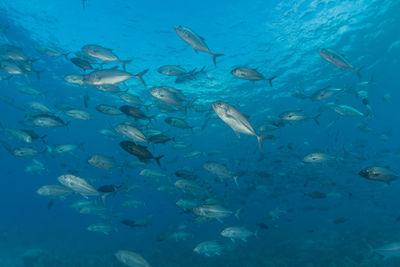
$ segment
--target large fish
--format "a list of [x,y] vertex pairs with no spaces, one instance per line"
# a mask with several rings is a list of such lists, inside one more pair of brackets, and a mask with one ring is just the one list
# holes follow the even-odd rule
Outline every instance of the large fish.
[[318,52],[321,57],[330,63],[341,69],[351,69],[355,71],[358,75],[361,68],[356,68],[350,64],[348,60],[341,54],[336,51],[333,50],[328,48],[321,48]]
[[359,172],[359,175],[367,179],[372,180],[385,182],[389,184],[392,181],[398,179],[400,175],[388,167],[370,166],[372,167],[367,167],[363,169]]
[[99,196],[99,192],[91,185],[84,179],[70,174],[65,174],[67,175],[62,175],[58,177],[58,181],[62,184],[76,193],[80,194],[85,197],[90,196]]
[[140,255],[136,253],[130,251],[122,250],[121,250],[117,252],[116,251],[115,255],[118,261],[122,263],[127,266],[134,267],[150,267],[150,264]]
[[245,115],[239,111],[231,105],[225,102],[221,101],[217,101],[212,103],[211,105],[214,111],[221,120],[231,127],[239,138],[241,132],[242,133],[248,135],[256,136],[257,138],[260,150],[262,150],[262,141],[266,138],[274,138],[269,135],[258,135],[248,120],[246,115]]
[[216,58],[220,56],[223,56],[223,54],[216,54],[212,53],[205,42],[204,38],[200,36],[190,29],[184,26],[180,25],[175,27],[175,30],[179,37],[182,39],[193,48],[196,52],[200,51],[201,52],[207,53],[211,55],[214,65],[216,65]]

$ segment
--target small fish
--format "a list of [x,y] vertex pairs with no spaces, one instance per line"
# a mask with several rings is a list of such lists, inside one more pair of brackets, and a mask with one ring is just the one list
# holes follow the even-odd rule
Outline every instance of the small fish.
[[341,54],[337,52],[332,49],[326,48],[321,48],[318,52],[319,55],[324,59],[330,63],[341,69],[351,69],[357,73],[358,75],[361,68],[356,68],[350,64],[348,60]]
[[208,257],[221,255],[222,251],[224,250],[224,246],[220,242],[216,240],[211,240],[213,241],[208,241],[199,243],[193,250],[195,252],[199,254],[202,254]]
[[181,26],[177,26],[174,28],[179,37],[183,40],[189,45],[197,52],[199,51],[202,52],[206,53],[211,54],[214,65],[216,65],[216,58],[220,56],[223,56],[223,54],[216,54],[212,53],[205,42],[205,39],[197,34],[193,31],[187,27],[180,25]]
[[267,80],[271,88],[272,86],[272,80],[273,80],[278,76],[273,76],[269,78],[266,78],[255,69],[252,69],[243,67],[239,67],[234,69],[231,71],[231,74],[238,78],[247,80],[251,81],[255,82],[253,81]]
[[312,198],[313,199],[322,199],[326,198],[326,194],[322,192],[316,191],[315,191],[308,193],[304,193],[305,196],[308,196]]

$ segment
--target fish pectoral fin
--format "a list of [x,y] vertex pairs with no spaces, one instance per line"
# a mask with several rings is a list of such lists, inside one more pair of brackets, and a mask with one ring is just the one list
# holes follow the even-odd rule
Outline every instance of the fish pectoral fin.
[[236,131],[234,131],[237,137],[240,138],[240,133]]
[[221,223],[223,223],[223,220],[219,218],[216,218],[217,221]]
[[244,242],[246,242],[248,241],[244,238],[240,239]]
[[231,238],[231,240],[234,244],[235,242],[234,238]]
[[79,194],[86,199],[88,199],[88,196],[87,196],[83,194]]

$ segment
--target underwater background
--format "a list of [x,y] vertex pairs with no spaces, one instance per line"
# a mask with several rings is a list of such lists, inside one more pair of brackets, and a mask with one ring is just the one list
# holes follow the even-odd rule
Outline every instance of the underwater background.
[[[399,66],[400,54],[400,0],[317,1],[181,1],[29,0],[0,1],[0,44],[21,48],[26,58],[33,61],[34,70],[16,74],[2,66],[0,76],[1,167],[0,266],[400,266],[400,185],[396,179],[400,170]],[[122,71],[120,61],[93,65],[93,69],[84,71],[70,61],[88,43],[112,49],[119,59],[133,60],[126,64],[126,72],[136,74],[149,68],[144,76],[145,85],[134,77],[119,84],[120,92],[103,92],[91,84],[74,84],[66,81],[64,76],[72,74],[87,75],[91,72],[116,66]],[[157,130],[173,139],[163,144],[142,143],[155,157],[163,155],[159,167],[154,159],[144,162],[120,147],[120,142],[129,139],[112,130],[114,126],[131,119],[141,131]],[[237,136],[215,113],[210,104],[216,101],[224,101],[242,112],[254,128],[255,134],[267,136],[260,151],[254,134]],[[72,174],[83,178],[100,191],[93,196],[71,192],[64,197],[47,197],[36,192],[44,185],[62,185],[57,178],[66,174]],[[149,117],[149,121],[129,118],[124,114],[112,116],[99,112],[96,106],[104,104],[120,107],[127,104],[119,97],[123,92],[138,96],[143,103],[136,105]],[[210,55],[201,51],[197,53],[179,37],[173,28],[182,24],[203,38],[212,52],[221,54],[214,65]],[[178,104],[161,108],[148,90],[157,86],[169,86],[179,90]],[[32,102],[38,102],[49,108],[49,113],[63,120],[64,126],[55,128],[34,126],[29,119],[44,111],[32,106]],[[357,70],[339,68],[323,59],[317,51],[327,47],[343,55]],[[196,214],[195,208],[210,203],[230,211],[222,220]],[[159,68],[166,65],[179,65],[192,75],[182,82],[175,82],[175,78],[160,73]],[[265,77],[256,81],[241,79],[230,73],[237,67],[251,68]],[[247,238],[234,240],[220,234],[226,227],[242,227],[252,232]],[[362,177],[360,170],[370,166],[383,167],[389,180]],[[28,144],[21,142],[10,129],[32,129],[40,138]],[[74,119],[56,105],[65,103],[90,114],[90,119]],[[119,260],[115,254],[122,249],[140,254],[148,263]],[[105,208],[96,214],[83,214],[71,204],[90,200],[89,205]],[[307,116],[298,122],[272,122],[271,116],[283,120],[283,112],[296,111]],[[103,155],[112,160],[110,169],[96,167],[88,161],[93,155]],[[332,97],[321,101],[313,99],[313,93],[324,88],[342,88]],[[193,250],[202,242],[214,240],[217,247],[208,254]],[[181,117],[190,127],[175,127],[165,122],[166,117]],[[17,156],[15,150],[26,146],[38,152],[31,156]],[[56,153],[55,148],[62,144],[73,144],[77,148],[67,153]],[[336,111],[343,105],[352,106],[360,116],[353,116]],[[315,163],[304,160],[311,153],[323,153],[324,161]],[[195,190],[180,187],[175,183],[182,178],[197,186]],[[181,198],[197,203],[192,208],[183,208],[176,204]],[[107,231],[92,231],[87,228],[97,222],[107,226]],[[60,51],[57,55],[38,51],[41,46]],[[12,57],[0,48],[1,59],[9,63]],[[114,185],[112,192],[101,192],[100,186]],[[221,164],[210,171],[204,166],[208,162]],[[38,93],[20,92],[23,87],[34,88]],[[107,128],[113,135],[105,136],[98,132]],[[275,76],[271,87],[265,79]],[[183,177],[176,173],[185,169]]]

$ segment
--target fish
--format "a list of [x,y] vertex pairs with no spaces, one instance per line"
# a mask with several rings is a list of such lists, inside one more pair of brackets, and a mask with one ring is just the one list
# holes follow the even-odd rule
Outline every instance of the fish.
[[252,69],[244,67],[237,67],[239,68],[234,68],[231,72],[232,75],[238,78],[247,80],[251,81],[255,82],[253,81],[267,80],[270,86],[271,88],[272,86],[272,80],[273,80],[278,76],[273,76],[269,78],[266,78],[261,74],[256,70],[258,69]]
[[179,37],[183,40],[189,45],[197,52],[199,51],[202,52],[210,54],[212,57],[213,62],[216,67],[216,58],[224,55],[222,54],[216,54],[212,53],[205,42],[205,39],[197,34],[192,30],[187,27],[181,25],[174,27],[174,28]]
[[151,224],[152,222],[152,216],[147,216],[147,217],[140,219],[136,220],[132,220],[126,219],[122,220],[121,223],[130,227],[145,227]]
[[19,92],[27,95],[36,96],[40,95],[44,95],[48,92],[42,92],[34,88],[27,86],[22,86],[18,88],[18,90]]
[[164,155],[161,155],[157,157],[155,157],[149,152],[145,146],[138,145],[133,142],[129,141],[121,141],[120,144],[121,148],[127,152],[137,157],[140,161],[145,162],[150,159],[154,159],[159,166],[161,166],[160,163],[160,159],[164,157]]
[[133,117],[136,120],[149,120],[150,123],[154,116],[147,116],[143,111],[138,108],[133,107],[128,105],[124,105],[120,107],[119,110],[127,116]]
[[304,193],[304,196],[307,196],[312,198],[313,199],[323,199],[327,197],[325,193],[317,191],[315,191],[308,193]]
[[166,123],[174,127],[182,129],[190,129],[192,132],[193,134],[193,126],[190,126],[184,119],[176,117],[167,117],[165,120]]
[[247,242],[247,238],[248,238],[253,235],[257,237],[258,235],[258,231],[257,229],[254,233],[244,227],[226,227],[221,233],[222,236],[225,237],[230,238],[232,242],[235,242],[236,239],[241,240],[245,242]]
[[69,195],[73,194],[73,191],[66,187],[59,185],[43,185],[45,186],[41,186],[36,192],[38,195],[54,199],[62,199]]
[[[210,205],[204,204],[206,205],[201,205],[193,209],[193,213],[196,215],[204,217],[211,218],[215,219],[222,223],[222,219],[230,216],[233,215],[233,212],[220,205]],[[239,215],[240,209],[239,209],[234,213],[235,217],[239,219]]]
[[68,83],[80,85],[84,85],[85,81],[84,83],[85,76],[84,75],[74,74],[68,74],[70,75],[65,75],[63,79],[64,79],[64,81]]
[[132,267],[151,267],[150,265],[140,254],[133,252],[125,250],[120,250],[115,253],[115,256],[119,262],[120,262],[127,266]]
[[237,180],[238,176],[231,173],[224,164],[219,163],[210,161],[208,161],[203,164],[203,168],[208,171],[214,174],[219,178],[232,178],[238,186],[238,182]]
[[345,105],[333,105],[333,110],[340,115],[348,117],[367,117],[368,115],[361,112],[355,108],[351,106]]
[[291,123],[297,123],[305,121],[312,119],[318,125],[320,125],[318,119],[320,116],[320,114],[315,115],[317,116],[311,117],[307,115],[301,110],[294,110],[292,111],[288,111],[282,112],[279,116],[283,121]]
[[5,132],[16,140],[27,144],[31,144],[33,141],[33,139],[31,135],[24,131],[20,129],[12,128],[4,128],[0,122],[0,131],[4,131]]
[[24,54],[23,50],[22,48],[7,44],[2,44],[4,45],[0,45],[0,55],[11,60],[18,61],[24,61],[28,60]]
[[114,228],[110,225],[106,223],[102,222],[98,223],[95,223],[88,226],[87,230],[93,232],[97,232],[104,233],[106,235],[108,235],[113,229]]
[[79,149],[83,150],[84,148],[84,143],[81,143],[77,144],[66,144],[58,145],[53,147],[49,146],[47,146],[47,150],[50,154],[54,155],[59,154],[71,153],[76,150]]
[[390,168],[391,167],[369,166],[371,167],[366,167],[359,171],[359,175],[364,178],[371,180],[378,181],[387,182],[385,183],[389,184],[400,177],[400,174],[399,174]]
[[144,177],[145,177],[158,180],[161,179],[166,179],[170,180],[170,177],[167,175],[157,170],[151,169],[146,169],[148,168],[141,170],[139,174],[140,175]]
[[176,85],[177,84],[184,83],[190,81],[195,80],[199,74],[206,74],[205,69],[205,65],[201,70],[197,71],[195,69],[187,73],[179,75],[175,80]]
[[68,55],[72,52],[68,52],[64,53],[58,50],[57,48],[45,46],[38,46],[34,49],[41,54],[46,55],[52,57],[56,57],[63,56],[67,59],[68,59]]
[[86,72],[86,70],[92,70],[94,69],[92,65],[87,61],[83,59],[78,57],[73,57],[75,58],[71,58],[70,60],[72,63]]
[[73,119],[80,120],[85,120],[83,121],[91,120],[92,118],[92,116],[86,111],[78,109],[70,109],[66,111],[65,110],[65,115]]
[[262,151],[263,146],[262,143],[264,139],[269,138],[274,138],[270,135],[258,135],[255,131],[253,127],[248,120],[248,116],[247,116],[228,103],[222,101],[218,101],[211,103],[212,108],[219,118],[225,123],[230,126],[237,136],[240,137],[240,133],[257,137],[259,148]]
[[88,163],[92,166],[97,168],[107,170],[105,171],[110,171],[116,168],[121,168],[121,165],[118,164],[114,158],[115,157],[109,156],[97,155],[93,155],[88,159]]
[[125,92],[123,92],[118,95],[120,98],[121,99],[127,103],[134,106],[144,106],[143,102],[142,102],[138,96]]
[[142,132],[142,131],[137,128],[124,123],[123,123],[116,125],[114,128],[115,131],[124,136],[130,139],[135,142],[148,142],[147,138],[146,137]]
[[339,93],[345,91],[345,89],[339,88],[328,87],[316,91],[309,97],[314,101],[318,101],[327,99],[331,98],[335,96]]
[[[191,105],[192,101],[187,100],[183,95],[181,91],[171,87],[165,86],[157,86],[159,87],[154,87],[149,90],[149,92],[153,97],[162,102],[170,106],[175,106],[183,108],[186,114],[187,107]],[[188,103],[187,105],[183,105],[184,100]]]
[[[142,77],[148,70],[148,69],[145,70],[137,74],[132,74],[125,71],[119,70],[116,68],[110,68],[112,69],[107,69],[95,70],[88,74],[83,77],[83,83],[86,84],[99,86],[97,85],[113,85],[118,84],[132,78],[136,78],[137,79],[145,86],[147,85],[146,84]],[[0,63],[0,69],[1,67],[1,61]]]
[[36,156],[40,154],[42,154],[46,152],[46,150],[41,151],[41,152],[29,147],[17,147],[19,148],[12,149],[11,152],[13,155],[19,157],[27,159],[31,159]]
[[216,240],[211,240],[213,241],[207,241],[199,243],[193,250],[195,252],[199,254],[202,254],[208,257],[221,255],[222,251],[224,250],[224,246],[220,242]]
[[149,144],[153,145],[156,144],[164,144],[170,141],[176,142],[175,141],[175,137],[173,137],[171,138],[163,134],[157,134],[150,136],[148,139]]
[[117,107],[112,105],[104,104],[100,104],[96,106],[96,110],[104,114],[114,116],[123,114],[123,112]]
[[314,152],[316,153],[311,153],[303,157],[302,161],[308,163],[322,163],[330,161],[336,158],[334,158],[334,157],[324,153],[320,152]]
[[332,64],[341,69],[350,69],[354,71],[358,74],[361,69],[362,68],[356,68],[352,65],[349,62],[343,55],[332,49],[328,48],[323,48],[319,49],[318,54],[325,60]]
[[88,108],[89,106],[89,101],[90,99],[88,91],[86,91],[84,96],[83,97],[83,101],[85,108]]
[[40,127],[52,128],[61,127],[68,127],[68,123],[66,123],[60,118],[54,115],[48,114],[37,114],[35,115],[29,115],[25,118],[35,126]]
[[70,174],[64,174],[66,175],[62,175],[57,178],[60,183],[66,187],[70,189],[76,193],[81,195],[86,198],[89,196],[99,196],[99,192],[91,185],[84,179]]
[[184,74],[187,74],[187,71],[179,65],[164,65],[160,67],[156,70],[160,73],[169,76],[180,76]]
[[133,60],[121,60],[114,54],[113,49],[105,48],[99,45],[93,44],[89,44],[82,47],[82,52],[89,56],[100,60],[104,63],[115,62],[121,63],[122,66],[125,71],[126,68],[126,64],[130,63]]
[[384,259],[388,259],[393,257],[398,258],[400,257],[400,243],[396,242],[395,243],[391,243],[378,248],[372,249],[375,252],[384,257]]

